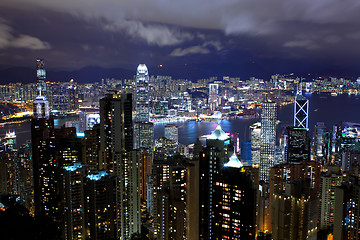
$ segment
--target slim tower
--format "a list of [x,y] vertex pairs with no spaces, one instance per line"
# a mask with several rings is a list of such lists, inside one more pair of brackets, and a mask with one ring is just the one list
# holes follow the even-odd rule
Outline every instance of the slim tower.
[[149,89],[149,79],[148,70],[145,64],[140,64],[137,69],[136,82],[136,97],[135,95],[136,103],[136,122],[149,122],[149,99],[148,95]]
[[152,148],[153,144],[153,136],[154,132],[153,128],[153,124],[149,122],[150,118],[149,117],[149,98],[148,94],[149,90],[149,79],[148,70],[145,64],[140,64],[137,69],[136,82],[136,93],[135,97],[136,107],[136,113],[134,127],[134,149],[148,150]]
[[[44,64],[44,60],[42,59],[37,59],[36,62],[36,72],[38,83],[38,90],[39,90],[38,94],[41,95],[46,96],[46,82],[45,84],[46,78],[46,72]],[[42,92],[41,94],[39,93]]]
[[123,94],[116,91],[108,94],[100,100],[100,161],[99,166],[100,170],[105,170],[115,174],[117,178],[116,191],[116,217],[117,239],[130,239],[133,234],[140,233],[140,195],[139,156],[138,151],[133,150],[133,140],[132,135],[133,131],[132,116],[132,94]]
[[260,162],[259,166],[260,170],[260,180],[267,182],[269,181],[269,177],[270,169],[274,164],[275,156],[276,132],[276,103],[272,102],[263,102],[261,106],[262,106],[261,119],[261,128],[260,151]]

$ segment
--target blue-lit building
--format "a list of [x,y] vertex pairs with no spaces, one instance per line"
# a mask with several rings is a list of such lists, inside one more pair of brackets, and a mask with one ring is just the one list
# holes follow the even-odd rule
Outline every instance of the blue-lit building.
[[249,162],[248,163],[249,167],[250,166],[252,165],[251,156],[252,144],[251,142],[247,142],[241,141],[241,147],[240,145],[241,150],[241,154],[240,154],[242,162],[243,161]]

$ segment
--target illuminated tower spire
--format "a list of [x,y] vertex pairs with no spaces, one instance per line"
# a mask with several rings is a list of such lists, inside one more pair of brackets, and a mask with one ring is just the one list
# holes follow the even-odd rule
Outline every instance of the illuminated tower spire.
[[297,127],[304,128],[308,129],[308,115],[309,101],[302,95],[301,86],[300,86],[297,91],[296,98],[295,96],[294,111],[294,127]]
[[36,62],[36,72],[37,76],[38,84],[39,95],[41,95],[40,91],[41,91],[43,96],[46,96],[46,82],[45,84],[46,78],[46,71],[44,65],[44,60],[42,59],[37,59]]
[[49,106],[49,104],[45,96],[42,95],[42,88],[39,84],[38,88],[39,92],[39,96],[37,97],[33,103],[33,117],[37,119],[43,118],[48,119],[49,119],[50,115]]
[[143,123],[149,122],[149,100],[148,96],[149,88],[149,79],[148,70],[145,64],[139,64],[138,69],[137,67],[136,84],[136,93],[135,97],[136,101],[136,122],[145,122]]

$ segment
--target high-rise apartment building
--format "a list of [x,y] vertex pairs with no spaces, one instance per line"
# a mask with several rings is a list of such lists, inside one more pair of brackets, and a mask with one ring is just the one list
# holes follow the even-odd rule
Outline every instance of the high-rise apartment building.
[[188,234],[187,228],[189,219],[187,219],[188,215],[188,204],[187,200],[188,188],[188,175],[191,165],[188,160],[180,155],[176,155],[161,160],[154,159],[154,175],[153,179],[156,184],[154,191],[154,209],[156,209],[154,220],[154,233],[156,233],[157,239],[188,239],[187,233]]
[[275,158],[276,132],[276,103],[267,101],[269,102],[263,102],[261,105],[262,110],[261,115],[261,128],[260,151],[260,162],[259,166],[260,170],[260,180],[267,182],[269,181],[269,177],[270,169],[274,164]]
[[61,182],[63,194],[62,210],[63,216],[62,227],[63,239],[69,240],[76,239],[86,239],[86,227],[87,227],[85,215],[86,215],[85,201],[84,186],[85,177],[87,173],[87,168],[80,163],[75,163],[68,166],[63,167],[62,172],[63,177]]
[[216,177],[214,185],[213,204],[213,219],[212,234],[209,239],[255,239],[256,221],[257,189],[254,185],[251,176],[246,172],[241,162],[234,153],[229,159],[222,169],[220,174]]
[[327,172],[323,173],[320,180],[320,191],[319,216],[319,230],[327,230],[332,229],[334,223],[335,201],[335,189],[340,186],[344,181],[343,175],[338,167],[329,167]]
[[271,168],[270,175],[270,199],[271,225],[272,239],[276,240],[279,239],[303,239],[301,240],[316,238],[317,228],[317,217],[320,170],[320,164],[315,162],[306,162],[301,164],[278,164]]
[[200,154],[200,194],[199,198],[200,204],[200,211],[199,215],[200,219],[200,226],[199,239],[212,239],[214,232],[213,225],[214,227],[214,213],[213,215],[214,207],[214,186],[216,181],[216,177],[219,175],[222,168],[229,158],[229,152],[233,149],[229,149],[230,145],[230,136],[222,130],[220,124],[207,139],[206,142],[206,147],[203,151],[203,154]]
[[110,174],[105,171],[100,171],[89,175],[87,175],[84,181],[85,208],[86,232],[86,239],[97,240],[120,239],[130,239],[130,237],[119,237],[119,230],[117,226],[118,224],[119,214],[117,206],[119,200],[117,196],[117,189],[118,179],[115,174]]
[[117,238],[124,239],[129,239],[134,233],[140,233],[140,192],[139,155],[138,151],[133,150],[133,145],[132,102],[132,94],[116,92],[106,94],[106,96],[100,100],[100,158],[99,169],[104,170],[115,174],[117,178],[116,195],[116,210],[117,208],[116,218]]
[[334,218],[333,239],[344,239],[342,240],[359,239],[360,237],[360,199],[360,185],[358,176],[351,176],[349,181],[347,183],[343,184],[335,189],[335,193],[334,200],[335,198],[334,213]]

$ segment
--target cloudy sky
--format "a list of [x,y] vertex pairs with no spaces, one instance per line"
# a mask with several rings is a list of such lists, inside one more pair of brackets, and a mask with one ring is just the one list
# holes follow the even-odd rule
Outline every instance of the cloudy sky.
[[155,0],[63,0],[59,1],[41,0],[0,0],[0,66],[26,66],[33,67],[35,58],[45,58],[48,68],[72,70],[87,66],[116,67],[132,68],[139,63],[145,63],[151,66],[162,65],[182,66],[199,64],[220,67],[226,65],[232,66],[254,64],[274,73],[284,71],[305,71],[359,72],[360,66],[360,0],[222,0],[185,0],[177,1]]

